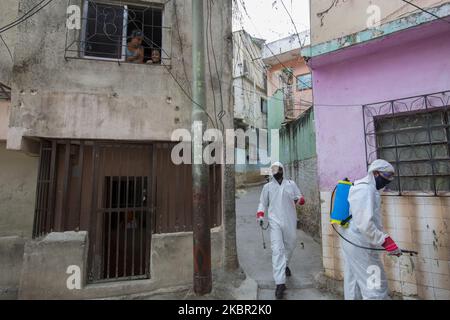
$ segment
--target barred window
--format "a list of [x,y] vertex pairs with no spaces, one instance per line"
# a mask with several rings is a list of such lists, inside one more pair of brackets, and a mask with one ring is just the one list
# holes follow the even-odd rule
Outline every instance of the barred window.
[[[82,29],[79,35],[68,32],[66,48],[66,58],[77,58],[131,62],[128,58],[136,54],[143,57],[135,61],[139,63],[160,63],[169,57],[166,51],[162,49],[164,33],[171,29],[163,27],[163,6],[159,4],[139,5],[124,4],[121,2],[117,4],[94,0],[84,0],[82,11]],[[136,49],[129,47],[130,41],[138,34],[142,42],[138,44]],[[155,58],[159,55],[159,61]]]
[[372,162],[375,157],[387,160],[396,168],[397,174],[396,180],[389,186],[390,190],[404,194],[408,192],[414,192],[438,195],[449,195],[450,189],[450,114],[449,103],[450,97],[445,94],[441,95],[427,96],[365,107],[365,120],[369,116],[373,119],[366,122],[366,147],[369,155],[368,163]]

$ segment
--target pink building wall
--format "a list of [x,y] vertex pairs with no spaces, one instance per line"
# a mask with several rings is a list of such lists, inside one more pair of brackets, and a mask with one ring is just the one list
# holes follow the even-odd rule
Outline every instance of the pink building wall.
[[[299,57],[288,61],[283,63],[283,65],[279,64],[272,66],[267,74],[268,80],[268,96],[272,97],[275,93],[281,86],[279,79],[279,75],[282,71],[286,65],[286,67],[292,68],[294,76],[296,77],[301,75],[310,73],[310,69],[306,64],[303,58]],[[297,117],[312,105],[310,103],[302,102],[301,100],[312,102],[313,97],[312,94],[312,90],[303,90],[301,91],[296,89],[296,81],[295,83],[294,96],[295,104],[295,108],[294,115]]]
[[337,181],[345,177],[356,179],[366,175],[367,171],[365,150],[362,105],[449,90],[450,86],[450,30],[447,23],[435,22],[391,35],[382,39],[314,58],[310,64],[313,70],[314,96],[318,162],[319,187],[321,191],[329,191],[333,189]]

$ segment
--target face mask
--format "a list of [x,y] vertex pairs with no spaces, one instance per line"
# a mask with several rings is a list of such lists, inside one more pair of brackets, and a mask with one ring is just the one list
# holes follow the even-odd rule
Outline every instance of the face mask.
[[274,178],[277,180],[279,180],[283,178],[283,172],[278,172],[278,173],[274,175]]
[[376,178],[375,176],[376,186],[377,190],[381,190],[385,188],[385,187],[391,183],[392,182],[388,180],[381,176],[377,176]]

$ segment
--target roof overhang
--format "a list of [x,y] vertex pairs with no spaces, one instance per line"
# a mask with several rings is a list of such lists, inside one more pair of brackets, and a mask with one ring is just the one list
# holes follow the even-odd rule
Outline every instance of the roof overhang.
[[[440,23],[449,27],[448,23],[438,19],[428,13],[421,11],[419,11],[408,16],[382,25],[377,28],[368,29],[358,32],[336,39],[322,43],[312,45],[308,48],[302,49],[302,56],[312,59],[338,51],[370,42],[387,37],[399,32],[433,22]],[[446,4],[436,7],[428,9],[428,11],[440,17],[445,18],[450,22],[450,3],[446,3]]]
[[450,25],[440,20],[435,19],[430,22],[418,25],[405,29],[400,32],[391,33],[382,37],[377,38],[370,41],[366,41],[353,45],[335,50],[310,58],[306,57],[308,65],[313,69],[330,64],[340,63],[347,60],[370,55],[396,47],[403,45],[407,45],[419,41],[441,34],[449,33]]

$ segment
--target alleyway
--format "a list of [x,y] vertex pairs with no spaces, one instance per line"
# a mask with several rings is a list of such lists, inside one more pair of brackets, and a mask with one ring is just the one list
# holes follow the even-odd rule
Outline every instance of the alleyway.
[[[259,287],[258,295],[258,299],[263,300],[274,300],[274,294],[275,284],[272,277],[272,269],[269,231],[265,231],[264,234],[267,249],[263,250],[262,237],[260,229],[256,222],[255,213],[259,201],[259,197],[262,187],[253,187],[248,189],[238,191],[236,200],[237,220],[237,230],[238,252],[240,263],[245,272],[258,283]],[[320,272],[322,267],[321,256],[321,249],[320,245],[302,231],[298,231],[298,245],[294,255],[293,260],[290,266],[293,276],[288,280],[287,284],[286,299],[291,300],[303,300],[338,299],[334,295],[314,289],[313,278],[314,274]]]

